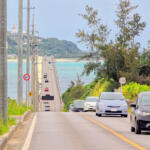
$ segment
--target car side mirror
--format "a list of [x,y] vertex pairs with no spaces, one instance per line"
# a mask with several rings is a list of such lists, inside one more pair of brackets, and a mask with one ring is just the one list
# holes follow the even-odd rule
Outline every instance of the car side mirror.
[[130,107],[135,108],[136,108],[136,104],[131,104]]

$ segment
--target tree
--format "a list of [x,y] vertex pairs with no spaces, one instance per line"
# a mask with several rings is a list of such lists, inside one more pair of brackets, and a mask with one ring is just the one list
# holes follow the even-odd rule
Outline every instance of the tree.
[[[137,13],[132,15],[133,11],[139,6],[132,6],[129,0],[121,0],[118,6],[117,15],[117,19],[115,22],[119,30],[115,40],[109,41],[107,40],[110,32],[107,27],[107,25],[103,25],[101,20],[98,16],[98,11],[86,5],[86,14],[80,15],[87,21],[88,27],[88,32],[82,30],[78,30],[77,37],[81,40],[78,42],[85,43],[90,50],[89,53],[81,58],[89,61],[84,67],[84,73],[88,75],[92,72],[95,72],[97,78],[107,78],[109,81],[111,78],[115,80],[114,81],[118,82],[120,77],[125,76],[128,82],[133,81],[138,81],[140,61],[140,55],[139,53],[140,43],[137,43],[135,39],[145,29],[146,23],[141,21],[141,16]],[[104,61],[104,63],[101,63],[101,57]]]
[[120,2],[118,6],[117,15],[118,19],[115,21],[117,26],[118,27],[120,31],[118,35],[117,36],[117,41],[121,44],[123,48],[133,48],[135,45],[135,37],[140,35],[140,32],[143,31],[146,25],[146,23],[145,22],[141,22],[141,16],[137,13],[133,14],[132,18],[131,15],[132,11],[136,9],[138,6],[139,5],[132,6],[130,0],[120,0]]

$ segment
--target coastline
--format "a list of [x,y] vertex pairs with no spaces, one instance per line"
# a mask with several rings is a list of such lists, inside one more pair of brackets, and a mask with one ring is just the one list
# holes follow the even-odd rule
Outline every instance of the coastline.
[[[58,62],[77,62],[78,58],[56,58],[55,61]],[[17,62],[19,60],[17,59],[8,59],[8,62]],[[23,62],[26,62],[26,59],[23,59]]]

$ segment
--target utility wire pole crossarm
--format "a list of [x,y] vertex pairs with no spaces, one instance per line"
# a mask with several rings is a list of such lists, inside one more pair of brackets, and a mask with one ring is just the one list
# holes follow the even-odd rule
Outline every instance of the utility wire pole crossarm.
[[0,120],[1,122],[3,118],[6,125],[7,125],[8,118],[7,101],[8,101],[7,98],[7,56],[6,41],[7,25],[7,0],[0,0]]

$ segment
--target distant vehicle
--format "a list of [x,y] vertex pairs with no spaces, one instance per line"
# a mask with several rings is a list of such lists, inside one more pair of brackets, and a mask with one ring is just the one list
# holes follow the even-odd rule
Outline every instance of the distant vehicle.
[[44,95],[46,96],[42,96],[42,100],[54,100],[54,96],[52,96],[48,94]]
[[125,98],[122,93],[118,92],[102,92],[100,96],[99,101],[97,103],[96,110],[96,114],[97,116],[108,115],[121,115],[123,117],[127,117],[128,115],[128,107],[127,102]]
[[45,104],[49,104],[49,102],[42,102]]
[[44,91],[47,92],[49,91],[48,87],[46,87]]
[[83,111],[84,105],[84,100],[74,100],[73,105],[73,111],[78,112]]
[[150,130],[150,92],[143,92],[139,94],[137,99],[136,102],[136,103],[130,105],[132,109],[131,112],[130,116],[131,128],[131,132],[135,132],[137,134],[141,134],[141,131],[144,130]]
[[70,104],[69,109],[69,111],[73,111],[74,109],[74,105],[72,104]]
[[43,75],[43,78],[47,78],[47,75]]
[[96,104],[98,100],[98,97],[87,97],[84,103],[84,110],[85,112],[90,111],[96,111]]
[[43,78],[47,78],[47,73],[44,73],[43,76]]
[[48,83],[50,81],[46,80],[45,79],[45,83]]
[[45,111],[50,111],[50,107],[45,107]]

